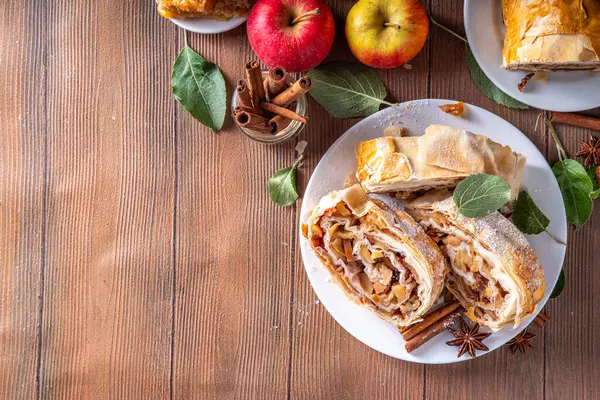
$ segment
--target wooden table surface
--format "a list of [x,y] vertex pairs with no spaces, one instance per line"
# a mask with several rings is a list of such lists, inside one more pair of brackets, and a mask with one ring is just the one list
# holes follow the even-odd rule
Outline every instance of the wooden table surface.
[[[156,14],[152,1],[28,1],[2,1],[0,15],[0,398],[195,398],[322,399],[336,398],[485,399],[599,399],[600,391],[600,211],[580,230],[569,229],[565,293],[544,309],[553,319],[545,330],[534,327],[536,348],[524,357],[511,355],[507,347],[475,360],[451,365],[419,365],[392,359],[361,344],[337,324],[318,301],[307,279],[298,249],[298,218],[301,202],[287,209],[270,202],[265,183],[275,170],[293,163],[295,143],[267,147],[244,138],[228,120],[223,131],[215,135],[184,112],[170,93],[170,68],[183,43],[182,31]],[[546,129],[534,130],[538,110],[510,110],[484,97],[473,84],[465,62],[464,43],[433,26],[427,45],[407,68],[379,71],[394,102],[425,98],[458,99],[494,112],[521,129],[553,163],[558,157]],[[243,61],[254,58],[243,27],[215,36],[190,35],[190,46],[222,68],[230,94],[235,81],[243,74]],[[309,143],[298,187],[304,188],[313,168],[330,145],[357,120],[335,120],[311,100],[311,122],[298,139]],[[463,33],[462,0],[428,0],[426,6],[438,20]],[[337,23],[336,42],[329,60],[351,59],[343,34],[344,18],[353,1],[329,0]],[[573,152],[587,131],[561,126],[557,128],[568,151]]]

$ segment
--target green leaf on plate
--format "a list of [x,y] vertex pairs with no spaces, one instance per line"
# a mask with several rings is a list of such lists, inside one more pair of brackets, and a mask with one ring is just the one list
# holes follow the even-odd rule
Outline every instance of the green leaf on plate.
[[541,211],[537,206],[527,191],[521,191],[516,201],[514,202],[513,207],[512,222],[524,233],[534,235],[540,234],[546,230],[550,222],[550,221]]
[[458,184],[453,194],[453,198],[458,208],[459,213],[467,217],[475,218],[478,217],[483,217],[497,210],[511,200],[511,188],[505,180],[497,176],[485,174],[477,174],[469,177]]
[[377,74],[371,69],[361,64],[342,62],[333,62],[315,68],[307,73],[313,80],[314,86],[309,93],[313,98],[331,114],[337,118],[365,117],[378,111],[381,104],[394,105],[384,100],[387,95],[386,89]]
[[563,291],[565,286],[565,276],[564,269],[561,269],[561,271],[559,277],[555,286],[550,296],[550,298],[555,298],[559,296]]
[[302,156],[300,156],[292,166],[278,170],[268,181],[268,189],[271,200],[284,207],[294,204],[298,197],[296,182],[296,171]]
[[221,129],[225,118],[226,110],[226,91],[225,82],[219,68],[214,64],[204,59],[186,44],[173,64],[171,87],[176,100],[181,104],[183,108],[204,125],[216,132]]
[[600,171],[598,171],[600,167],[594,166],[596,167],[589,168],[587,172],[592,182],[593,186],[593,190],[590,195],[592,199],[597,199],[600,195],[600,185],[597,181],[597,177],[600,172]]
[[[505,106],[511,108],[524,109],[528,109],[528,106],[509,96],[497,87],[485,74],[477,62],[467,42],[466,46],[466,52],[467,64],[470,70],[473,81],[483,94],[497,103]],[[519,83],[517,82],[515,86]]]
[[566,211],[567,220],[579,228],[585,223],[592,213],[593,204],[591,196],[593,189],[592,181],[583,166],[577,161],[570,159],[566,159],[555,164],[552,169],[557,181],[562,194]]

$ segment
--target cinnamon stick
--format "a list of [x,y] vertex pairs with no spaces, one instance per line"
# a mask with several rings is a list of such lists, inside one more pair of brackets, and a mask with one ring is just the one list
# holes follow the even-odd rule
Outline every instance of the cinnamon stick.
[[252,114],[256,114],[258,115],[265,116],[266,114],[264,110],[251,107],[241,106],[239,105],[233,108],[233,114],[236,114],[242,111],[245,111]]
[[282,107],[286,107],[297,100],[300,97],[306,94],[313,86],[313,82],[311,78],[306,76],[299,79],[291,86],[286,89],[274,98],[272,99],[272,103]]
[[559,124],[563,124],[595,130],[600,131],[600,118],[598,118],[581,114],[576,113],[556,112],[552,112],[551,122]]
[[267,111],[299,122],[306,123],[307,119],[299,115],[293,111],[286,108],[270,103],[264,102],[259,105],[262,109]]
[[409,329],[402,333],[403,338],[407,341],[415,337],[424,330],[438,321],[442,318],[446,316],[456,310],[460,305],[459,301],[454,301],[447,304],[436,310],[431,313],[424,316],[423,320],[410,327]]
[[263,81],[263,86],[265,93],[265,101],[270,102],[271,100],[271,96],[268,89],[268,77],[265,77]]
[[288,126],[291,122],[291,120],[281,115],[277,115],[268,122],[269,128],[270,133],[275,134],[276,134],[280,132]]
[[238,103],[240,106],[247,107],[252,107],[252,104],[250,92],[244,80],[240,79],[239,81],[238,79],[236,90],[238,98]]
[[251,61],[245,64],[246,69],[247,81],[251,96],[252,102],[252,106],[256,108],[258,107],[261,101],[265,99],[265,94],[262,76],[262,74],[259,63],[256,61]]
[[268,74],[266,80],[267,86],[266,90],[268,98],[273,98],[285,90],[287,86],[287,71],[282,67],[273,67],[269,69]]
[[410,340],[406,342],[405,347],[406,351],[410,353],[418,348],[428,341],[442,332],[450,326],[457,319],[463,315],[464,309],[459,308],[436,322],[428,327]]
[[241,111],[234,116],[236,123],[241,127],[255,131],[260,133],[269,134],[268,120],[260,115],[254,114],[249,113],[245,111]]
[[535,317],[534,321],[538,327],[543,328],[546,326],[547,321],[550,321],[550,317],[545,314],[546,313],[541,312]]

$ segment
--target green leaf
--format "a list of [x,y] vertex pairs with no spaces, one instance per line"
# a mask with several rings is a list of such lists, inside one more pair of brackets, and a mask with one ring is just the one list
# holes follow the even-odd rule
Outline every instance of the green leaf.
[[381,104],[394,105],[383,100],[387,94],[385,87],[379,77],[372,69],[360,64],[344,62],[334,62],[314,68],[307,73],[313,80],[314,86],[309,93],[313,98],[331,114],[337,118],[365,117],[378,111]]
[[566,159],[555,164],[552,169],[556,178],[562,194],[566,210],[567,220],[579,228],[584,224],[591,215],[593,206],[591,195],[593,188],[592,181],[583,167],[579,162],[571,159]]
[[291,167],[280,169],[268,180],[268,189],[271,200],[284,207],[294,204],[298,197],[296,182],[296,170],[302,157],[299,157]]
[[563,291],[565,286],[565,276],[564,269],[561,269],[561,271],[559,277],[555,286],[550,296],[550,298],[555,298],[559,296]]
[[181,104],[183,108],[204,125],[216,132],[221,129],[225,118],[226,110],[226,91],[225,82],[219,68],[214,64],[201,57],[186,44],[178,56],[173,66],[171,84],[173,93],[177,101]]
[[590,195],[592,199],[597,199],[600,195],[600,184],[597,182],[596,178],[597,174],[597,170],[600,169],[600,167],[593,167],[589,169],[588,169],[587,173],[591,180],[593,185],[593,190]]
[[520,191],[518,198],[515,202],[514,201],[512,219],[513,223],[524,233],[532,235],[536,235],[546,231],[550,221],[541,211],[537,206],[527,191]]
[[467,64],[470,70],[472,78],[475,84],[483,94],[497,103],[505,106],[511,108],[524,109],[528,109],[528,106],[509,96],[497,87],[485,74],[477,62],[468,44],[465,44],[466,52]]
[[459,213],[467,217],[473,218],[486,216],[492,212],[497,210],[511,200],[511,188],[505,180],[497,176],[485,174],[477,174],[469,177],[458,184],[453,194],[453,198],[458,208]]

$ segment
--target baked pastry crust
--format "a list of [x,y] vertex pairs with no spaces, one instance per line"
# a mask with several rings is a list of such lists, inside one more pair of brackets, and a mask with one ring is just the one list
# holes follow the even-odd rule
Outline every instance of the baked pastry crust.
[[503,15],[506,31],[503,52],[503,68],[513,70],[519,69],[537,71],[576,70],[600,70],[600,2],[596,0],[503,0],[502,5]]
[[468,218],[458,214],[457,208],[449,191],[444,190],[431,192],[409,204],[406,210],[428,233],[438,236],[442,250],[449,258],[450,270],[446,278],[446,287],[460,302],[467,311],[467,315],[481,325],[497,330],[508,324],[518,326],[523,319],[536,311],[537,305],[544,295],[545,288],[544,271],[538,260],[537,256],[525,237],[511,222],[497,211],[483,218]]
[[335,191],[322,198],[316,208],[310,213],[307,225],[303,225],[303,231],[313,249],[336,283],[350,299],[374,312],[381,318],[398,326],[407,326],[420,320],[435,302],[443,288],[444,276],[448,269],[445,258],[436,244],[408,214],[402,211],[395,213],[384,204],[368,197],[358,184],[340,191]]
[[477,135],[464,130],[441,125],[430,125],[422,137],[383,137],[360,143],[356,148],[357,160],[357,168],[356,175],[366,192],[411,192],[439,188],[451,188],[470,175],[485,173],[500,176],[508,182],[512,189],[513,198],[517,197],[522,177],[522,171],[527,157],[514,152],[508,147],[499,144],[482,135]]
[[158,13],[165,18],[174,18],[179,19],[203,17],[212,18],[219,20],[227,20],[236,16],[245,14],[248,10],[248,5],[247,0],[158,0]]

